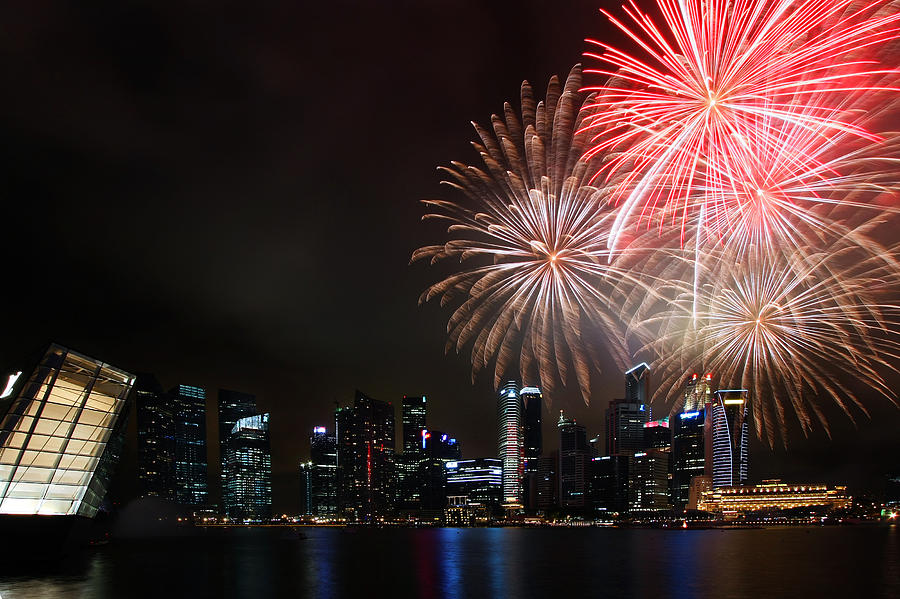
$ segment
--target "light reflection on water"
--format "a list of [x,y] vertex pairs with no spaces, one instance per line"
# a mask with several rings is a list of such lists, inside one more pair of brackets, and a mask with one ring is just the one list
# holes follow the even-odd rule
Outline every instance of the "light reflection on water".
[[130,597],[189,598],[218,597],[360,597],[381,596],[462,599],[468,597],[648,596],[683,597],[723,595],[731,597],[790,596],[900,596],[900,531],[895,527],[863,527],[685,531],[606,529],[303,529],[304,539],[280,529],[221,530],[193,538],[116,542],[57,564],[0,571],[0,595],[5,599],[101,599]]

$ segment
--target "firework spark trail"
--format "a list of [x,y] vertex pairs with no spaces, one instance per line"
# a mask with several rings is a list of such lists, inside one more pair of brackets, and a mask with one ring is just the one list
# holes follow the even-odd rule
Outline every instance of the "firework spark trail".
[[828,397],[852,419],[854,407],[868,414],[863,404],[841,378],[866,379],[867,384],[896,403],[896,396],[879,373],[882,368],[898,371],[894,361],[900,356],[897,321],[900,306],[880,303],[877,298],[887,290],[896,289],[897,273],[884,260],[860,250],[853,240],[822,253],[804,255],[801,270],[796,257],[780,252],[753,250],[740,261],[728,250],[718,255],[713,272],[701,290],[700,309],[695,323],[692,314],[695,303],[691,293],[641,324],[645,326],[658,325],[656,339],[646,347],[661,357],[657,370],[664,373],[663,394],[676,395],[687,364],[703,364],[706,369],[717,373],[721,381],[754,390],[753,413],[757,435],[773,445],[779,431],[786,444],[785,430],[791,413],[807,434],[816,422],[829,431],[821,400]]
[[[653,295],[652,278],[629,265],[612,259],[607,244],[610,217],[601,191],[586,184],[588,164],[581,160],[585,143],[573,133],[581,124],[579,116],[584,98],[579,92],[582,71],[576,65],[562,87],[553,77],[545,101],[536,104],[529,84],[523,83],[521,120],[507,103],[503,117],[492,117],[492,132],[474,124],[481,143],[474,143],[486,169],[455,163],[444,169],[448,184],[465,194],[474,207],[438,200],[424,202],[435,211],[424,218],[447,220],[452,239],[444,244],[419,248],[411,260],[429,259],[433,263],[455,258],[467,266],[430,287],[421,295],[420,302],[440,297],[441,305],[458,304],[449,318],[447,351],[472,344],[473,376],[495,359],[495,384],[518,364],[523,381],[537,374],[542,385],[551,390],[558,380],[565,384],[573,373],[585,401],[589,401],[591,369],[599,370],[599,344],[587,331],[598,327],[605,338],[605,349],[622,366],[630,356],[623,335],[620,311],[643,301],[647,294]],[[653,263],[656,258],[635,248],[628,257]]]
[[[609,248],[617,250],[623,229],[635,223],[656,221],[659,227],[680,221],[683,241],[701,208],[705,220],[696,224],[702,229],[730,222],[734,217],[724,213],[733,204],[720,177],[735,178],[741,164],[753,161],[745,142],[753,138],[755,152],[780,153],[784,126],[811,132],[827,139],[848,135],[872,142],[880,140],[854,119],[825,102],[836,93],[883,89],[879,77],[894,73],[859,55],[863,50],[881,46],[898,36],[898,13],[881,14],[882,1],[855,6],[848,0],[836,2],[821,0],[788,1],[657,0],[664,24],[662,28],[632,2],[622,7],[632,26],[603,11],[610,20],[644,51],[646,61],[602,42],[587,40],[604,51],[585,55],[609,64],[610,69],[590,69],[585,71],[610,77],[608,84],[584,89],[596,92],[595,100],[588,106],[583,129],[594,136],[586,158],[613,151],[616,155],[594,174],[609,180],[619,171],[628,172],[612,199],[619,209],[609,237]],[[803,110],[796,109],[801,97]]]

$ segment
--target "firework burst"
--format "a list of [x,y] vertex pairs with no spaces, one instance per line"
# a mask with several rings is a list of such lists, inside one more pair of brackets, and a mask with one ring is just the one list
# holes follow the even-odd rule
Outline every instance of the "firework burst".
[[685,0],[656,0],[663,19],[661,27],[632,2],[623,7],[630,25],[605,12],[609,19],[642,50],[645,60],[599,41],[587,40],[603,52],[586,54],[610,67],[586,71],[611,77],[605,85],[585,88],[596,93],[583,128],[593,136],[586,157],[611,154],[595,175],[608,181],[617,180],[612,202],[619,208],[609,234],[610,248],[618,248],[623,229],[635,223],[679,224],[682,244],[694,228],[697,238],[730,236],[729,227],[743,218],[734,208],[749,205],[733,192],[732,182],[748,175],[748,165],[777,161],[821,173],[825,163],[811,163],[799,152],[786,154],[785,128],[795,136],[816,136],[823,145],[835,146],[846,135],[875,144],[881,140],[861,125],[857,114],[834,102],[837,95],[884,89],[883,76],[894,74],[863,55],[897,37],[899,15],[879,1],[858,5],[846,0],[835,2],[827,0]]
[[582,71],[576,65],[562,86],[555,77],[549,83],[546,100],[536,103],[530,85],[523,83],[521,91],[521,118],[507,103],[503,117],[492,117],[492,131],[474,124],[480,141],[473,144],[481,156],[484,168],[455,163],[441,170],[449,177],[445,182],[469,197],[468,205],[438,200],[424,201],[434,212],[424,218],[446,220],[453,238],[444,244],[419,248],[411,260],[429,259],[433,263],[454,258],[464,265],[462,270],[429,287],[421,296],[420,303],[439,297],[442,305],[457,304],[449,320],[447,350],[460,349],[472,342],[473,376],[495,359],[495,384],[517,366],[524,381],[537,376],[543,386],[552,389],[557,380],[565,384],[573,373],[586,403],[589,399],[591,369],[598,369],[599,341],[587,332],[601,329],[607,352],[623,366],[629,357],[619,311],[651,293],[645,274],[612,260],[607,244],[610,216],[598,188],[586,185],[588,164],[580,159],[584,150],[583,140],[574,134],[581,124],[579,116],[584,98],[579,92]]

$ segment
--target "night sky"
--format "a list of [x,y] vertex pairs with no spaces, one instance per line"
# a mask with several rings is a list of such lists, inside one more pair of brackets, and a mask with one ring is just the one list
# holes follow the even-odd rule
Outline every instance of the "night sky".
[[[515,101],[523,78],[542,91],[552,73],[564,76],[586,48],[582,38],[609,36],[598,2],[508,1],[324,2],[320,3],[138,2],[118,0],[98,3],[29,2],[0,7],[0,58],[5,76],[0,122],[3,181],[4,334],[0,337],[0,365],[10,364],[52,340],[132,371],[155,372],[166,387],[181,383],[234,389],[256,393],[260,408],[271,412],[276,512],[298,510],[297,460],[308,455],[308,433],[314,424],[332,427],[334,403],[350,404],[355,389],[398,405],[403,394],[427,394],[430,426],[460,438],[465,457],[495,456],[495,405],[490,375],[471,381],[468,354],[444,356],[446,312],[437,305],[417,306],[418,295],[439,273],[423,264],[408,265],[412,250],[445,239],[440,223],[423,224],[421,198],[462,199],[440,183],[436,167],[454,160],[476,163],[470,120],[484,122],[508,100]],[[873,395],[871,420],[860,414],[857,427],[835,415],[832,442],[821,432],[793,437],[788,451],[753,446],[751,478],[843,482],[877,488],[881,475],[898,466],[900,411]],[[576,393],[555,397],[545,420],[546,445],[553,447],[556,412],[561,406],[598,434],[607,400],[623,395],[623,376],[610,366],[598,379],[590,409]],[[218,445],[212,419],[209,444]]]

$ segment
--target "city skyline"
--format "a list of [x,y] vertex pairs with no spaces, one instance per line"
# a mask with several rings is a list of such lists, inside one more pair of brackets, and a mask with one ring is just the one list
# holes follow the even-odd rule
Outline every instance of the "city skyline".
[[[443,197],[434,166],[458,159],[474,161],[469,123],[499,112],[525,79],[541,91],[552,74],[562,77],[582,58],[585,37],[603,34],[621,42],[592,2],[577,2],[547,12],[539,2],[485,7],[473,2],[449,13],[433,6],[411,6],[403,24],[387,19],[376,9],[361,5],[349,23],[335,7],[288,7],[254,14],[240,33],[217,23],[207,38],[194,35],[210,26],[206,17],[182,15],[164,6],[110,12],[101,25],[86,8],[74,10],[68,23],[53,22],[35,11],[9,17],[44,43],[46,54],[34,55],[27,38],[8,38],[9,56],[30,56],[35,79],[23,80],[2,123],[10,147],[20,148],[4,162],[11,188],[10,229],[0,243],[24,292],[7,297],[10,321],[0,346],[0,367],[55,341],[135,371],[156,373],[166,389],[178,384],[255,393],[260,409],[271,414],[275,488],[290,489],[303,437],[314,426],[329,422],[335,400],[346,406],[357,388],[396,406],[406,394],[427,394],[435,423],[459,436],[466,455],[493,456],[495,390],[488,374],[471,381],[468,354],[445,353],[445,314],[435,305],[417,306],[415,299],[435,277],[422,265],[407,266],[411,250],[433,241],[440,228],[422,224],[420,199]],[[858,425],[832,418],[833,442],[819,429],[807,438],[793,429],[788,449],[762,450],[753,439],[754,470],[870,484],[893,466],[900,412],[872,393],[871,419],[858,415]],[[609,362],[593,377],[591,408],[585,407],[575,388],[557,387],[545,415],[562,408],[587,427],[590,436],[601,433],[605,403],[620,396],[621,372]],[[209,485],[214,500],[221,463],[211,396],[207,398]],[[364,83],[373,99],[349,120],[333,99],[353,97]],[[446,28],[469,29],[474,17],[495,35],[446,36],[438,47],[431,42]],[[355,139],[360,118],[370,131],[344,162],[346,139]],[[45,111],[41,97],[70,97],[63,110]],[[184,55],[206,75],[197,78],[175,66]],[[556,443],[554,418],[545,417],[543,432],[548,448]],[[84,263],[96,264],[101,287],[82,273]],[[341,23],[341,34],[307,25],[312,22]],[[290,504],[291,492],[276,491],[276,503]],[[219,37],[231,40],[224,55],[217,54]],[[276,23],[299,23],[304,35]],[[408,47],[425,48],[421,57],[409,56]],[[310,47],[333,58],[326,65]]]

